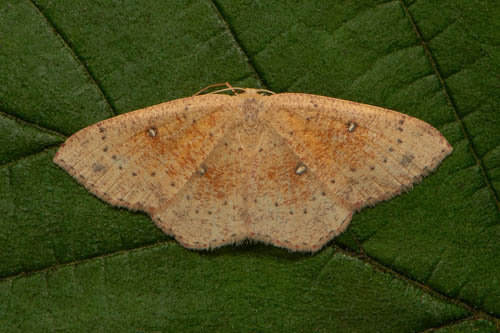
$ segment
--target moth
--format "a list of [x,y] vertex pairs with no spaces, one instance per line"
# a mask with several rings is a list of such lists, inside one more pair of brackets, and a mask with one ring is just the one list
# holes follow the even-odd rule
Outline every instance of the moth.
[[354,212],[395,196],[409,189],[424,176],[435,169],[453,149],[437,129],[421,120],[387,109],[329,97],[298,93],[275,93],[262,89],[227,87],[226,89],[171,101],[104,120],[81,130],[72,136],[60,147],[53,161],[65,170],[94,195],[110,204],[147,213],[157,226],[184,246],[191,249],[211,249],[249,239],[268,243],[294,251],[316,252],[348,226]]

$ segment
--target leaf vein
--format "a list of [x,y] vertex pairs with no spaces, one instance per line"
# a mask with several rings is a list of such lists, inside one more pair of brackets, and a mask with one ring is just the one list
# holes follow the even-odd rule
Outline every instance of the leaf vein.
[[483,163],[476,150],[462,119],[459,114],[456,106],[448,90],[449,90],[439,69],[436,61],[428,45],[428,42],[425,41],[420,31],[420,30],[403,0],[398,0],[412,26],[415,33],[420,41],[425,53],[426,54],[433,69],[442,87],[443,93],[449,104],[464,136],[468,141],[470,150],[479,167],[487,185],[490,193],[494,200],[497,206],[497,210],[500,210],[500,202],[494,189],[493,188],[491,181],[487,174]]
[[63,44],[69,51],[73,58],[77,63],[81,65],[84,71],[87,75],[89,79],[97,88],[98,92],[106,103],[107,106],[111,115],[115,116],[118,114],[110,98],[104,90],[102,85],[95,75],[90,69],[85,62],[79,55],[76,51],[73,45],[70,41],[68,37],[59,29],[55,23],[50,20],[48,16],[44,14],[43,10],[36,4],[34,0],[29,0],[29,2],[52,29],[57,37],[59,37]]

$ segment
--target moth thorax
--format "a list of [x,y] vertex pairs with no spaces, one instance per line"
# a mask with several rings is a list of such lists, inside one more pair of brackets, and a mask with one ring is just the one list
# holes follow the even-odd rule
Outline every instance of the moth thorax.
[[255,128],[258,126],[259,120],[259,109],[260,107],[258,101],[254,98],[247,98],[241,105],[241,110],[243,118],[243,121],[244,127],[249,129],[251,128]]

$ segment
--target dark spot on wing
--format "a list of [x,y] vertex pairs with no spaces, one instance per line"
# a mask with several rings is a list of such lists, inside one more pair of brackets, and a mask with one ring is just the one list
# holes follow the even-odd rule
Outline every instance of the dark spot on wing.
[[105,171],[106,169],[107,168],[103,165],[98,163],[94,163],[92,166],[93,171],[96,172]]
[[414,159],[414,155],[410,153],[408,153],[403,155],[402,159],[399,164],[404,167],[408,166],[413,160]]
[[353,132],[354,132],[358,125],[354,122],[351,122],[347,123],[347,125],[348,131],[352,133]]
[[146,131],[148,136],[153,138],[157,136],[158,131],[156,127],[154,126],[151,127]]

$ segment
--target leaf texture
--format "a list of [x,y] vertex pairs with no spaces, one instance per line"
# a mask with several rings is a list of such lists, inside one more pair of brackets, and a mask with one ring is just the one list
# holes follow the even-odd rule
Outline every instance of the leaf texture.
[[[281,331],[419,331],[433,328],[493,330],[499,327],[500,295],[499,138],[499,7],[488,1],[427,1],[283,2],[231,1],[133,2],[21,0],[0,2],[0,219],[0,329],[6,331],[49,330],[87,331],[104,327],[111,330],[249,331],[253,329]],[[192,253],[159,231],[143,214],[112,208],[95,198],[51,162],[60,143],[82,128],[112,116],[189,95],[212,83],[228,81],[237,86],[262,87],[278,92],[303,92],[346,99],[396,110],[428,122],[442,132],[455,150],[439,169],[407,194],[357,214],[347,231],[315,256],[294,254],[263,245],[246,244],[210,252]]]

